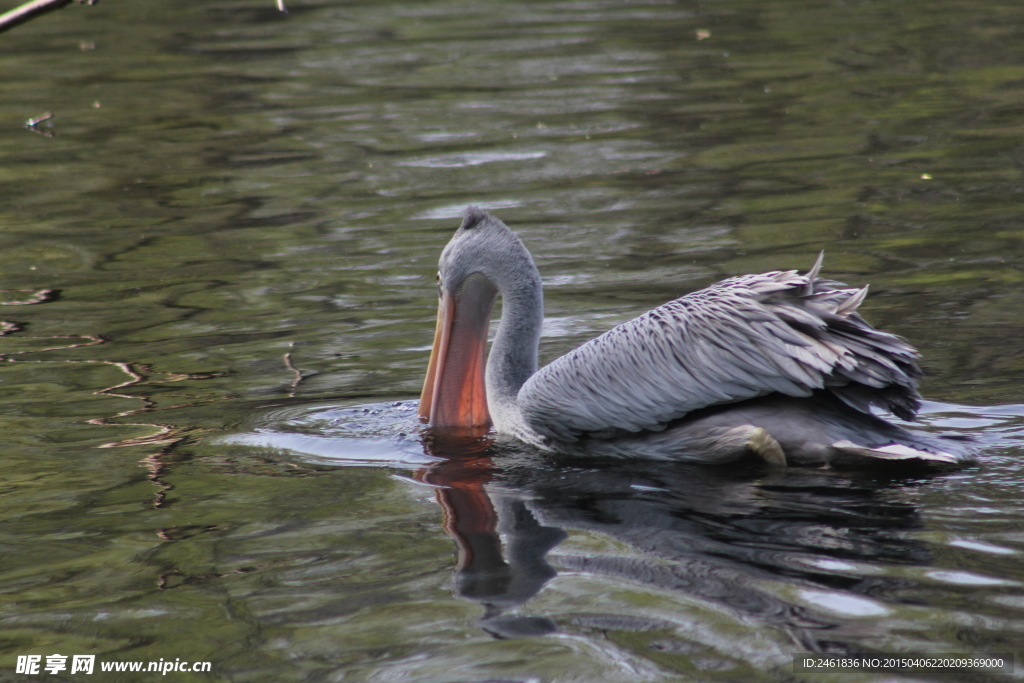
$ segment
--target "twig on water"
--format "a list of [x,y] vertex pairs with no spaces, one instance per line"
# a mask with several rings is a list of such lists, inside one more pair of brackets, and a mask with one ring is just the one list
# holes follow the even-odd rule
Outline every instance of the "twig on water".
[[[5,13],[0,16],[0,33],[36,17],[54,10],[62,8],[71,3],[73,0],[34,0],[21,5]],[[99,0],[77,0],[83,4],[94,5]]]
[[292,352],[296,342],[293,341],[288,344],[289,349],[284,355],[284,361],[285,365],[290,371],[294,373],[295,377],[289,388],[289,397],[294,398],[297,390],[298,385],[302,379],[302,373],[292,364]]

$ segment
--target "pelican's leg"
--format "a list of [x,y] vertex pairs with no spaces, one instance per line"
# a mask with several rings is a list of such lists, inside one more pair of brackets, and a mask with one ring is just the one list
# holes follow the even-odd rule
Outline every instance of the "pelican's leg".
[[741,457],[747,453],[752,453],[772,465],[786,467],[787,461],[785,453],[779,442],[766,429],[750,424],[742,424],[727,428],[711,428],[703,431],[699,439],[688,445],[697,447],[698,451],[706,454],[705,462],[728,462]]
[[779,443],[769,432],[762,428],[745,425],[744,427],[751,429],[747,442],[747,448],[754,453],[770,464],[778,466],[787,466],[787,460],[784,451]]

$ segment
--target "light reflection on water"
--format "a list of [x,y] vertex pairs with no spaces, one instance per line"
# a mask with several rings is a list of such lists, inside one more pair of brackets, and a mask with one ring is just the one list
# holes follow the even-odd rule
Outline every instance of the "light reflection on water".
[[[401,479],[432,490],[458,555],[452,586],[456,596],[478,605],[477,627],[499,638],[579,636],[582,623],[638,633],[687,633],[685,642],[657,640],[646,647],[678,647],[707,656],[725,667],[781,668],[789,651],[894,653],[922,647],[914,621],[925,608],[937,618],[959,620],[955,611],[938,618],[950,590],[988,590],[985,603],[1001,606],[1022,582],[950,566],[948,549],[962,549],[979,557],[1017,555],[1020,550],[978,524],[971,496],[944,495],[944,515],[957,520],[956,535],[942,531],[942,521],[905,499],[902,490],[960,476],[975,482],[998,457],[998,446],[1019,443],[1020,435],[1010,429],[1024,418],[1024,405],[976,408],[927,401],[921,420],[929,428],[970,434],[989,449],[973,467],[947,474],[895,470],[887,474],[790,469],[780,473],[755,465],[724,468],[641,462],[591,462],[540,454],[509,440],[439,434],[418,425],[413,402],[346,408],[305,406],[269,412],[253,431],[224,438],[223,442],[268,448],[319,466],[382,466],[405,473]],[[594,592],[604,580],[663,602],[659,609],[599,600]],[[726,635],[734,618],[766,638],[755,651],[736,647]],[[1018,619],[974,604],[970,612],[1016,630]],[[960,652],[963,644],[931,634],[928,650]],[[575,612],[583,606],[565,602],[566,581],[590,607],[583,618]],[[686,619],[697,614],[707,623],[697,634]]]

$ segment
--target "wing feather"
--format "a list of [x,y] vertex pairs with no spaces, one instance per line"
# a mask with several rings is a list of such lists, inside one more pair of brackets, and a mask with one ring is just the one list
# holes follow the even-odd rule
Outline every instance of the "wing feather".
[[692,411],[712,405],[740,401],[776,392],[792,396],[809,396],[814,390],[826,388],[853,408],[866,413],[877,406],[909,419],[919,407],[917,353],[904,339],[872,328],[856,311],[868,292],[818,277],[821,257],[807,275],[782,271],[731,278],[668,303],[603,334],[538,371],[522,386],[517,401],[529,425],[543,435],[570,442],[589,432],[603,434],[663,429],[665,424]]

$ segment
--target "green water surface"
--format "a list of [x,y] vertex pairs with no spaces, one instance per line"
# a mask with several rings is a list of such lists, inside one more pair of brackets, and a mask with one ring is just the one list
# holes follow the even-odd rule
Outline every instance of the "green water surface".
[[[790,657],[811,647],[882,652],[1015,652],[1024,671],[1024,467],[1020,462],[1024,392],[1024,210],[1024,7],[1012,1],[888,0],[450,2],[288,0],[285,15],[269,0],[105,1],[93,7],[75,4],[0,35],[0,425],[0,679],[13,679],[18,655],[95,654],[98,661],[210,660],[210,674],[171,673],[167,681],[473,681],[894,680],[884,673],[796,674]],[[502,638],[481,624],[487,610],[460,589],[456,548],[436,493],[412,467],[335,467],[274,449],[218,441],[310,406],[385,406],[417,398],[433,333],[436,259],[469,202],[490,208],[523,236],[545,278],[547,311],[542,363],[660,303],[733,274],[809,266],[823,249],[827,276],[873,289],[862,310],[874,324],[908,337],[925,356],[924,395],[952,406],[934,423],[986,439],[981,465],[960,472],[879,479],[844,474],[566,469],[509,465],[492,479],[491,499],[505,517],[525,509],[557,542],[526,576],[554,572],[506,612],[551,621],[556,631]],[[918,671],[898,680],[990,680],[1000,675]],[[95,680],[152,681],[156,674],[101,673]],[[419,472],[442,487],[470,475]],[[80,680],[67,671],[22,679]],[[22,123],[46,113],[54,115],[31,130]]]

